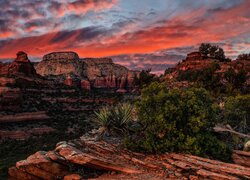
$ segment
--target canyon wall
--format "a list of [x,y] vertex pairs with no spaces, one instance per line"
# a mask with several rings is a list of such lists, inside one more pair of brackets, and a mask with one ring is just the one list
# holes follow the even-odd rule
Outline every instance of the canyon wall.
[[108,58],[84,58],[80,59],[76,53],[72,52],[54,52],[48,54],[44,56],[42,61],[35,66],[37,73],[41,75],[46,77],[51,76],[63,76],[65,84],[70,85],[80,86],[84,89],[89,90],[92,88],[115,89],[119,92],[125,92],[133,88],[133,81],[138,72],[130,71],[126,67],[113,63],[112,59]]

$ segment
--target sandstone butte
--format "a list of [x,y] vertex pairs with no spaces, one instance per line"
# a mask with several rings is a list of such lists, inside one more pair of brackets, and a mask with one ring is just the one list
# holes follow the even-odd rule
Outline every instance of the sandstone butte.
[[[0,63],[0,111],[13,111],[15,112],[20,111],[20,104],[24,101],[23,96],[25,94],[32,94],[36,93],[47,94],[51,92],[59,92],[69,90],[74,90],[75,88],[79,88],[83,90],[90,90],[94,88],[111,89],[115,91],[124,93],[133,89],[133,81],[138,72],[129,70],[125,67],[116,64],[109,58],[90,58],[80,59],[76,53],[72,52],[55,52],[45,55],[42,61],[35,65],[29,60],[28,55],[24,52],[21,51],[16,54],[14,61],[9,64]],[[65,87],[65,85],[71,87],[71,89]]]
[[202,179],[230,180],[237,179],[250,179],[250,152],[234,151],[232,157],[235,164],[226,163],[215,160],[208,159],[187,154],[168,153],[159,155],[148,155],[132,152],[121,148],[118,144],[114,144],[109,141],[98,140],[92,136],[85,135],[78,139],[67,142],[59,142],[54,150],[46,152],[42,151],[37,152],[26,159],[16,163],[16,166],[9,168],[9,180],[18,179],[22,180],[31,179],[77,179],[142,179],[193,179],[191,180]]
[[125,92],[133,88],[133,81],[136,75],[140,72],[128,70],[126,67],[113,63],[112,59],[108,58],[81,58],[74,52],[53,52],[46,55],[44,55],[42,61],[35,66],[37,73],[41,75],[46,77],[53,76],[64,76],[64,84],[71,86],[75,86],[80,85],[84,89],[89,90],[92,88],[102,88],[115,89],[119,92]]

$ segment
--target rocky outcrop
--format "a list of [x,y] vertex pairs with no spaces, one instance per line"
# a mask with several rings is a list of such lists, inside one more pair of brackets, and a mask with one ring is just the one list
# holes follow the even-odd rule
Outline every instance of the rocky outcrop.
[[[43,76],[57,76],[61,75],[64,76],[64,84],[71,86],[79,85],[85,89],[81,82],[83,79],[84,84],[90,84],[90,88],[87,88],[87,90],[94,88],[119,89],[123,91],[133,88],[133,83],[134,77],[138,74],[134,72],[127,69],[126,67],[113,63],[112,59],[108,58],[86,58],[80,59],[76,53],[72,52],[54,52],[44,56],[42,61],[36,65],[36,69],[39,74]],[[69,77],[73,77],[72,81]]]
[[249,87],[250,85],[250,61],[244,60],[234,60],[230,62],[220,62],[219,60],[209,57],[205,56],[198,52],[192,52],[187,55],[186,59],[185,59],[180,62],[173,68],[168,69],[163,79],[171,80],[175,80],[181,73],[181,72],[190,71],[197,71],[201,72],[211,67],[216,68],[215,74],[219,76],[221,80],[222,84],[227,82],[226,81],[224,77],[225,73],[226,72],[230,69],[232,69],[236,72],[243,70],[246,72],[247,78],[246,82],[245,82],[244,86]]
[[236,163],[241,165],[250,167],[250,152],[249,152],[234,150],[232,156],[233,161]]
[[186,59],[184,60],[188,61],[201,60],[203,60],[208,58],[208,57],[204,55],[197,51],[196,52],[192,52],[188,54],[187,55]]
[[74,74],[78,76],[81,76],[82,74],[82,67],[77,54],[73,52],[54,52],[43,56],[43,57],[42,61],[38,63],[35,67],[37,71],[37,73],[43,76],[58,75],[63,75]]
[[89,81],[87,80],[81,80],[81,88],[85,90],[91,90],[91,85]]
[[60,60],[63,61],[72,61],[79,60],[79,57],[77,53],[73,52],[53,52],[48,54],[47,54],[43,56],[43,60],[46,61],[56,61]]
[[37,76],[36,71],[28,58],[27,54],[25,52],[21,51],[16,54],[17,56],[15,60],[12,63],[1,68],[0,69],[0,75],[8,75],[6,76],[14,75],[18,75],[33,76]]
[[83,73],[93,86],[93,88],[104,88],[119,89],[124,92],[131,88],[133,88],[133,81],[135,77],[137,74],[134,72],[127,69],[126,67],[116,64],[113,63],[112,59],[108,58],[88,58],[84,59],[81,59],[84,65],[84,71]]
[[[89,178],[112,179],[229,179],[250,179],[250,168],[245,166],[234,164],[225,163],[218,161],[185,154],[176,154],[174,153],[158,155],[147,155],[139,153],[134,153],[130,151],[118,148],[117,145],[104,141],[98,141],[93,138],[84,136],[77,140],[69,142],[61,142],[57,144],[55,150],[46,152],[42,152],[40,151],[30,156],[25,160],[17,162],[15,167],[9,168],[9,179],[27,179],[32,177],[34,179],[57,179],[55,178],[68,179],[75,177],[85,179]],[[107,173],[108,170],[114,173]]]
[[17,81],[13,78],[4,77],[0,77],[0,86],[10,86],[15,84],[16,82]]

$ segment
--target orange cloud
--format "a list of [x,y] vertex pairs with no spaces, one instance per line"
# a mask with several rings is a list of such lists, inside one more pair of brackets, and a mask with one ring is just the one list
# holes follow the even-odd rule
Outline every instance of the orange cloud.
[[81,1],[79,0],[68,4],[67,5],[66,9],[73,12],[77,14],[84,14],[88,11],[90,10],[97,11],[105,9],[109,9],[113,7],[113,5],[117,3],[117,0],[104,0],[100,1],[90,0]]
[[[70,50],[75,51],[82,57],[90,57],[111,56],[123,54],[148,53],[163,49],[173,48],[194,45],[204,42],[222,42],[236,37],[249,32],[250,24],[249,12],[248,7],[250,7],[250,1],[244,1],[246,2],[228,9],[208,11],[204,9],[200,9],[194,12],[180,14],[165,22],[153,25],[152,26],[142,30],[133,32],[130,28],[126,33],[123,28],[122,33],[113,33],[108,31],[102,32],[103,31],[92,32],[84,36],[85,30],[75,30],[61,35],[60,32],[49,33],[40,36],[30,37],[13,40],[0,44],[0,58],[7,58],[14,55],[18,50],[23,50],[34,56],[41,56],[52,51],[57,51]],[[93,1],[88,0],[89,4],[83,7],[71,5],[69,8],[73,11],[77,12],[86,11],[86,9],[93,8]],[[97,9],[105,7],[111,7],[116,1],[101,1]],[[54,40],[56,37],[57,41]]]

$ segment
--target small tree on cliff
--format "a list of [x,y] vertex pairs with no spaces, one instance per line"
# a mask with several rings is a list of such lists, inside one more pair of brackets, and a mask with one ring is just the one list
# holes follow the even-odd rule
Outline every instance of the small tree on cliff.
[[151,73],[151,69],[146,69],[148,70],[142,70],[139,75],[139,77],[136,76],[134,82],[135,85],[140,87],[141,89],[144,86],[149,84],[157,79],[155,74],[153,74]]
[[220,47],[216,45],[212,45],[208,43],[202,43],[199,48],[199,52],[204,55],[210,57],[217,59],[222,62],[229,61],[231,60],[227,58],[225,56],[224,50]]

